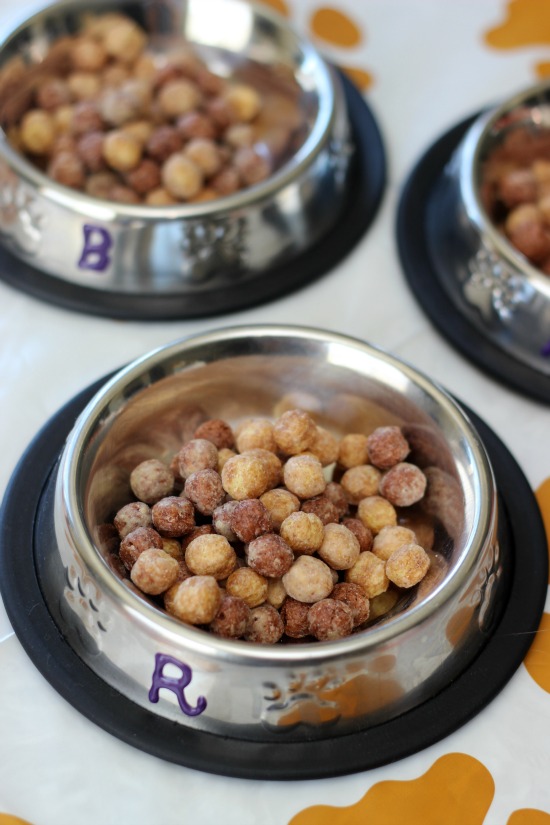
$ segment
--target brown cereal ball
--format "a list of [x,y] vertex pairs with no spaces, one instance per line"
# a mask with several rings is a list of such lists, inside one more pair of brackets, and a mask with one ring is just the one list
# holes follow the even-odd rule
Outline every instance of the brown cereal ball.
[[278,418],[273,427],[273,435],[277,448],[286,455],[293,456],[308,450],[315,439],[317,434],[317,430],[315,422],[307,412],[295,409],[285,412]]
[[141,160],[138,166],[126,175],[126,180],[129,186],[139,195],[144,195],[158,188],[161,181],[160,168],[156,162],[147,158]]
[[103,143],[103,157],[107,164],[113,169],[120,172],[128,172],[134,169],[139,165],[142,155],[142,145],[133,136],[122,130],[114,130],[106,134]]
[[291,638],[303,638],[309,635],[308,614],[310,608],[310,604],[287,597],[281,607],[280,613],[284,626],[284,633]]
[[240,567],[232,572],[229,576],[226,583],[226,592],[241,599],[251,608],[256,607],[265,602],[268,594],[268,581],[265,577],[248,567]]
[[241,599],[226,593],[222,597],[218,612],[210,624],[209,629],[216,635],[226,638],[239,638],[243,636],[246,630],[247,624],[250,618],[250,607]]
[[279,535],[272,533],[265,533],[252,541],[248,544],[246,554],[249,567],[261,575],[272,578],[281,578],[290,568],[294,560],[294,555],[291,548]]
[[506,220],[505,227],[506,234],[511,242],[520,252],[533,261],[544,260],[550,253],[550,238],[547,227],[543,224],[543,217],[539,208],[533,204],[522,204],[510,212]]
[[387,561],[394,551],[407,544],[416,543],[416,537],[413,531],[403,526],[398,525],[396,526],[388,526],[383,528],[374,539],[372,547],[372,552],[380,558]]
[[238,502],[232,510],[230,518],[232,531],[242,541],[248,543],[263,534],[272,531],[273,527],[269,513],[266,508],[259,499],[246,499]]
[[288,595],[295,600],[307,603],[313,603],[327,597],[333,589],[334,583],[331,570],[326,563],[314,556],[301,555],[294,562],[287,573],[283,577],[283,584]]
[[280,537],[290,546],[294,553],[311,555],[317,551],[322,546],[324,535],[324,525],[320,518],[314,514],[298,511],[290,514],[282,523],[280,527]]
[[167,590],[164,596],[164,604],[167,612],[175,616],[183,622],[194,625],[208,624],[213,621],[221,604],[222,594],[215,577],[196,575],[177,583]]
[[90,132],[79,139],[77,145],[77,151],[78,155],[88,170],[92,172],[97,172],[102,171],[105,167],[105,163],[103,157],[103,148],[104,136],[102,132]]
[[193,437],[195,439],[205,439],[212,442],[218,450],[225,449],[232,449],[235,445],[235,440],[233,431],[230,425],[225,421],[221,419],[209,419],[199,425],[195,431]]
[[265,492],[259,499],[264,505],[269,513],[274,530],[279,530],[282,523],[290,514],[300,510],[300,500],[292,493],[284,488],[275,488]]
[[237,428],[236,435],[236,445],[237,449],[240,453],[255,449],[262,449],[276,454],[277,448],[273,432],[274,427],[272,422],[265,418],[252,418],[245,421]]
[[229,105],[233,112],[236,120],[242,122],[248,122],[252,120],[259,114],[262,104],[262,99],[256,90],[249,85],[233,83],[228,87],[223,96],[225,100]]
[[152,523],[151,509],[145,502],[138,501],[136,502],[131,502],[119,509],[114,518],[114,525],[121,539],[123,538],[135,529],[139,527],[150,527]]
[[53,111],[59,107],[70,103],[71,99],[70,91],[67,84],[63,79],[56,77],[51,77],[42,82],[36,91],[36,102],[39,109],[47,111]]
[[169,555],[162,549],[152,548],[142,552],[138,557],[130,572],[130,577],[132,581],[140,590],[149,595],[158,595],[164,592],[176,582],[179,571],[178,561]]
[[371,530],[362,523],[361,519],[348,517],[342,520],[342,524],[354,533],[359,542],[361,552],[372,549],[373,543],[373,535]]
[[531,169],[514,169],[502,176],[499,182],[499,196],[506,206],[510,209],[523,203],[531,203],[535,201],[537,196],[537,179]]
[[355,564],[345,572],[345,581],[359,585],[367,598],[371,599],[387,590],[389,585],[389,580],[385,571],[386,563],[369,551],[365,551],[360,554]]
[[406,458],[410,451],[409,445],[400,428],[396,426],[384,426],[376,428],[369,436],[367,440],[370,463],[381,469],[389,469]]
[[103,40],[103,45],[106,52],[109,56],[117,59],[126,64],[133,64],[145,47],[146,41],[146,34],[134,21],[126,17],[122,17],[119,21],[115,21],[105,30]]
[[181,547],[183,552],[184,552],[189,544],[196,538],[200,536],[214,534],[215,532],[211,524],[204,524],[193,528],[191,531],[180,538]]
[[218,146],[212,139],[204,138],[193,138],[185,145],[184,154],[200,168],[205,177],[209,178],[216,174],[220,169],[222,165],[222,157]]
[[139,555],[146,550],[153,548],[162,549],[162,539],[159,533],[152,528],[146,527],[138,527],[126,535],[120,544],[119,555],[126,568],[131,570]]
[[382,528],[386,526],[395,526],[397,523],[397,515],[394,506],[387,500],[381,496],[369,496],[359,502],[357,509],[357,515],[364,525],[371,530],[373,534],[379,533]]
[[307,450],[316,456],[324,467],[330,466],[331,464],[335,463],[338,457],[339,449],[339,443],[335,436],[327,430],[317,425],[314,439]]
[[231,543],[238,541],[237,536],[233,530],[231,521],[233,512],[239,503],[237,500],[231,500],[222,504],[215,509],[212,515],[212,525],[215,532],[225,537]]
[[417,466],[406,462],[401,462],[389,470],[381,479],[379,489],[381,494],[396,507],[407,507],[412,505],[423,499],[427,484],[426,476]]
[[218,462],[218,451],[213,443],[205,439],[195,439],[195,438],[185,443],[178,453],[176,461],[179,473],[184,480],[191,475],[201,470],[208,469],[216,470]]
[[237,455],[227,461],[223,467],[221,476],[224,489],[233,499],[240,500],[260,497],[270,486],[270,479],[266,465],[262,458],[252,454],[246,453],[241,455]]
[[203,185],[203,174],[200,168],[182,153],[177,153],[168,158],[163,164],[161,168],[161,177],[163,185],[168,192],[176,198],[184,200],[188,200],[196,196],[200,191]]
[[268,488],[270,489],[278,486],[282,480],[282,463],[278,456],[269,450],[257,447],[246,451],[241,454],[246,455],[250,455],[254,456],[262,461],[268,474]]
[[103,172],[100,172],[89,175],[85,182],[84,188],[86,193],[94,197],[106,199],[108,198],[117,181],[116,175],[112,172],[107,171]]
[[53,146],[56,134],[55,124],[52,117],[48,112],[38,109],[29,110],[22,118],[20,130],[20,139],[25,150],[38,155],[47,155],[51,150]]
[[336,640],[350,635],[353,629],[353,617],[351,609],[344,601],[326,598],[311,606],[308,612],[308,628],[312,636],[321,641]]
[[77,189],[81,189],[85,181],[85,168],[83,162],[74,152],[64,151],[57,154],[52,158],[47,170],[48,176],[62,185]]
[[160,109],[165,116],[170,119],[174,119],[186,113],[196,109],[201,100],[201,94],[196,84],[185,78],[177,78],[163,84],[158,93],[157,99]]
[[363,624],[368,620],[370,612],[370,602],[359,585],[347,582],[337,583],[330,595],[330,598],[345,602],[352,612],[353,626],[357,627]]
[[365,465],[368,461],[367,437],[363,434],[357,433],[348,433],[340,440],[337,460],[339,465],[343,468],[348,469],[356,466]]
[[261,644],[276,644],[281,638],[284,632],[284,627],[283,622],[278,611],[269,604],[265,604],[252,609],[248,622],[244,638],[248,641]]
[[153,524],[158,531],[169,537],[176,537],[188,534],[195,526],[195,514],[192,502],[186,498],[174,496],[168,496],[161,499],[154,504],[151,511]]
[[197,138],[215,139],[217,131],[212,121],[205,114],[198,111],[191,111],[179,117],[176,122],[176,128],[180,135],[186,140]]
[[162,163],[174,154],[180,151],[182,146],[182,138],[174,127],[167,125],[161,125],[151,133],[145,145],[145,150],[148,155],[160,163]]
[[217,534],[206,534],[197,537],[189,543],[185,551],[185,561],[189,569],[196,575],[211,576],[218,580],[226,579],[234,569],[236,564],[236,553],[225,537]]
[[224,168],[210,180],[210,186],[222,196],[232,194],[240,188],[240,178],[237,170],[230,166]]
[[162,547],[163,551],[173,558],[179,561],[183,560],[183,552],[181,542],[174,538],[162,536]]
[[271,171],[270,163],[267,158],[251,147],[242,147],[236,151],[233,160],[234,165],[243,183],[249,186],[256,184],[266,179],[270,175]]
[[340,518],[339,512],[337,507],[329,497],[323,494],[323,495],[304,501],[300,507],[303,512],[314,514],[320,518],[324,525],[331,523],[335,523],[339,522]]
[[330,567],[335,570],[345,570],[350,568],[354,565],[358,558],[360,553],[360,547],[359,542],[354,533],[342,524],[331,523],[326,525],[325,524],[323,540],[318,552],[320,558]]
[[285,486],[293,493],[301,499],[310,499],[323,493],[326,487],[326,481],[324,475],[322,466],[318,459],[310,455],[305,454],[303,455],[294,455],[290,457],[283,467],[283,477]]
[[283,583],[281,578],[271,578],[267,580],[267,592],[266,601],[274,607],[278,609],[280,608],[287,596]]
[[222,504],[225,498],[225,492],[223,488],[221,478],[217,470],[207,468],[196,472],[187,477],[184,484],[183,494],[189,499],[198,511],[203,515],[212,515],[216,508]]
[[109,199],[118,203],[135,204],[140,203],[140,198],[134,190],[127,186],[116,183],[109,193]]
[[175,480],[173,472],[162,461],[153,458],[144,461],[139,464],[132,470],[129,481],[131,489],[136,498],[148,504],[153,504],[163,498],[170,495],[173,491]]
[[412,543],[399,547],[389,558],[386,563],[386,574],[390,580],[397,586],[403,588],[409,588],[419,583],[425,577],[430,565],[430,560],[428,555],[424,549],[416,544]]
[[361,499],[377,494],[382,475],[380,470],[369,464],[364,464],[353,467],[347,470],[342,476],[340,483],[351,504],[358,504]]

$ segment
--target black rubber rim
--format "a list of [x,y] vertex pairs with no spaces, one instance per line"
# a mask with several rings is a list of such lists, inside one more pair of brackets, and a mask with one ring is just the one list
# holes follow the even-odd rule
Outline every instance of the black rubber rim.
[[[67,436],[81,410],[105,380],[100,381],[77,395],[46,424],[24,453],[11,478],[0,514],[0,584],[7,613],[19,640],[36,667],[63,698],[95,724],[126,743],[169,762],[211,773],[250,779],[291,780],[331,777],[371,769],[411,755],[444,738],[480,712],[501,690],[521,664],[538,628],[547,593],[548,563],[546,537],[537,501],[514,457],[486,424],[467,410],[489,453],[497,481],[499,496],[500,542],[502,551],[509,556],[512,572],[508,599],[493,632],[477,658],[457,679],[428,701],[397,718],[368,730],[309,742],[267,744],[193,731],[157,716],[130,701],[97,677],[66,642],[45,604],[36,569],[35,527],[47,498],[45,493]],[[515,554],[521,552],[521,564],[514,564]]]
[[398,207],[396,226],[397,242],[401,265],[410,289],[421,307],[434,326],[452,346],[482,370],[510,388],[541,402],[550,403],[550,377],[517,360],[474,325],[455,305],[442,284],[441,276],[430,252],[429,237],[429,215],[431,211],[444,220],[444,208],[438,209],[438,183],[445,167],[466,131],[478,115],[477,113],[454,126],[431,145],[413,169],[402,191]]
[[375,217],[382,199],[386,181],[386,161],[383,141],[376,121],[367,103],[352,82],[341,73],[355,148],[350,177],[350,185],[342,212],[333,228],[327,232],[319,242],[293,259],[270,269],[260,278],[237,278],[234,285],[183,296],[177,293],[159,294],[131,294],[97,290],[65,282],[29,265],[0,246],[0,277],[4,282],[37,298],[77,312],[128,320],[170,320],[209,317],[249,308],[293,292],[327,273],[343,260],[364,235]]

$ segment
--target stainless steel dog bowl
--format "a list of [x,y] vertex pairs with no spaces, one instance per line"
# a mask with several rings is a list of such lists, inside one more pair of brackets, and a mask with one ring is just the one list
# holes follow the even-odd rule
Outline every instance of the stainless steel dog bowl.
[[44,7],[0,36],[0,65],[19,54],[30,64],[39,64],[52,40],[79,29],[85,14],[120,10],[138,20],[154,42],[168,35],[182,35],[217,73],[239,77],[252,65],[281,68],[293,77],[299,89],[298,103],[304,118],[306,138],[290,159],[265,181],[215,201],[166,207],[117,204],[85,195],[55,183],[10,146],[0,130],[0,231],[2,243],[19,259],[71,285],[109,293],[186,296],[222,287],[246,290],[247,283],[311,247],[338,219],[344,194],[350,152],[348,116],[340,79],[310,44],[302,39],[274,12],[242,0],[136,0],[73,2],[63,1]]
[[535,133],[550,129],[550,83],[542,82],[515,95],[478,116],[467,131],[445,171],[443,184],[447,218],[454,226],[432,237],[433,251],[441,271],[446,271],[444,285],[455,302],[484,334],[515,359],[546,376],[550,375],[550,278],[535,267],[508,240],[485,210],[482,197],[483,164],[490,154],[512,130],[527,128]]
[[[281,326],[252,326],[224,329],[180,340],[136,361],[110,379],[83,410],[65,444],[58,469],[54,504],[55,546],[40,570],[41,586],[50,612],[76,654],[105,682],[137,705],[187,728],[261,742],[302,741],[345,733],[364,729],[397,716],[431,698],[467,668],[485,644],[502,606],[502,560],[498,548],[495,480],[484,446],[466,414],[444,391],[406,364],[360,341],[327,331]],[[169,457],[204,415],[224,418],[234,424],[249,415],[271,415],[283,403],[297,404],[297,400],[337,434],[371,430],[384,421],[404,425],[418,465],[437,467],[437,494],[432,490],[438,525],[434,549],[441,563],[433,565],[428,577],[385,618],[364,631],[338,641],[268,646],[222,639],[177,621],[136,591],[129,580],[118,577],[109,564],[98,527],[130,498],[128,480],[131,467],[148,456]],[[157,690],[159,672],[184,686],[182,703],[171,688]]]

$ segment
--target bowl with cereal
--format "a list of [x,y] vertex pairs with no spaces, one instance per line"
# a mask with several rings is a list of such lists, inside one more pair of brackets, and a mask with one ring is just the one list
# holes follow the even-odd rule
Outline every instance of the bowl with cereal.
[[481,438],[465,411],[445,392],[407,364],[360,341],[335,333],[298,327],[254,326],[216,330],[174,342],[142,357],[110,378],[86,404],[69,434],[50,482],[52,505],[42,532],[50,538],[38,552],[39,584],[49,610],[70,648],[100,682],[158,725],[168,726],[170,743],[182,735],[248,742],[250,747],[311,747],[377,729],[423,705],[465,671],[483,649],[506,600],[507,575],[499,548],[497,495],[493,470]]
[[[384,166],[375,126],[358,91],[276,12],[243,0],[168,0],[155,4],[130,0],[83,3],[66,0],[40,8],[18,26],[5,27],[0,41],[0,232],[5,250],[20,264],[12,279],[77,309],[149,318],[215,314],[268,298],[315,276],[321,264],[321,252],[313,253],[340,221],[351,219],[358,237],[372,214],[380,194]],[[352,195],[349,171],[353,158],[369,140],[363,129],[370,129],[369,194]],[[343,255],[354,242],[350,237],[330,244]],[[359,112],[355,127],[350,126],[350,109]]]

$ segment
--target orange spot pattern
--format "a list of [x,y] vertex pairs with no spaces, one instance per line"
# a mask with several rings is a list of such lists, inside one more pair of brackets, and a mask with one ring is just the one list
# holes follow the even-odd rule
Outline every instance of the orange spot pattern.
[[12,815],[4,813],[0,813],[0,825],[32,825],[28,821]]
[[289,17],[290,12],[288,6],[284,0],[261,0],[262,4],[270,7],[277,12],[285,17]]
[[550,478],[547,478],[539,487],[535,493],[537,501],[542,517],[546,533],[549,555],[550,557]]
[[311,29],[314,35],[332,45],[347,48],[352,48],[360,44],[361,40],[361,33],[354,21],[342,12],[330,7],[321,7],[314,12],[311,18]]
[[[510,0],[506,7],[504,22],[485,32],[485,41],[487,45],[496,49],[508,50],[527,46],[550,45],[550,0]],[[550,75],[550,61],[543,61],[536,63],[534,68],[537,75],[542,78]]]
[[550,694],[550,614],[544,613],[537,633],[524,661],[525,666],[528,672],[535,682],[546,692]]
[[507,825],[550,825],[550,815],[546,813],[533,809],[522,809],[513,813],[508,820]]

